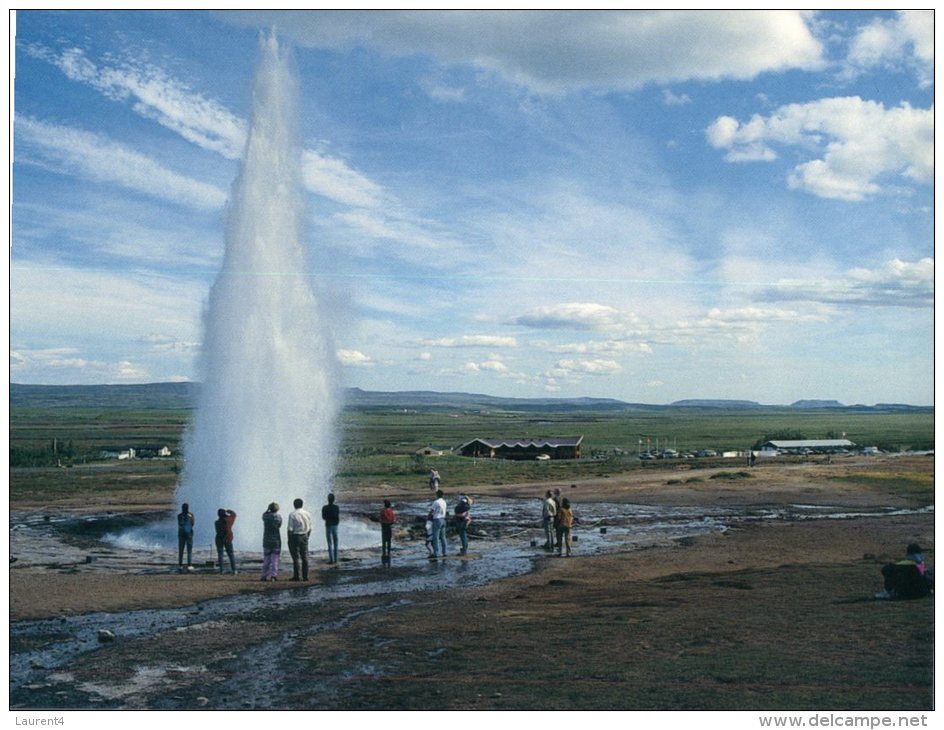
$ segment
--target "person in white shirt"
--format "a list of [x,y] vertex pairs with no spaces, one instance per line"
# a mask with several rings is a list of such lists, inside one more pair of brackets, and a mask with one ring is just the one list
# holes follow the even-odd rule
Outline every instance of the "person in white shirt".
[[298,498],[293,501],[294,511],[290,513],[287,524],[288,544],[293,563],[293,576],[292,581],[309,580],[308,543],[312,527],[312,519],[310,513],[303,509],[303,500]]
[[551,490],[547,490],[543,504],[542,515],[542,521],[545,532],[546,540],[544,548],[551,551],[554,547],[555,541],[555,518],[557,514],[557,504],[553,498],[553,494]]
[[446,553],[446,519],[448,507],[443,497],[443,490],[437,490],[435,499],[430,506],[430,512],[432,520],[432,535],[433,557],[445,557]]

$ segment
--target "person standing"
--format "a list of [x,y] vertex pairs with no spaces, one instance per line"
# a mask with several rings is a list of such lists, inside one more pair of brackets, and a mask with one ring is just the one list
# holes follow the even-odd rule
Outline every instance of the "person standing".
[[574,519],[569,500],[564,498],[560,509],[558,533],[558,557],[562,552],[563,546],[566,546],[566,556],[571,557],[571,532]]
[[233,510],[222,508],[218,510],[218,519],[214,522],[215,534],[215,543],[218,553],[219,571],[221,575],[224,571],[224,550],[229,559],[232,575],[237,574],[233,545],[234,536],[233,533],[233,525],[236,518],[236,514]]
[[434,490],[438,490],[440,485],[440,475],[436,469],[431,469],[429,476],[429,483],[430,489]]
[[272,502],[262,517],[264,526],[263,545],[264,556],[261,581],[276,581],[279,569],[281,546],[281,537],[280,530],[283,518],[279,514],[279,504]]
[[472,504],[472,498],[462,494],[454,510],[456,530],[461,543],[460,555],[467,555],[468,543],[467,529],[471,519],[470,509]]
[[553,494],[551,490],[547,490],[545,498],[543,501],[542,512],[542,523],[544,528],[546,540],[544,545],[544,549],[549,550],[553,550],[555,543],[555,533],[554,528],[557,511],[557,505],[553,498]]
[[332,493],[327,496],[328,503],[322,507],[322,518],[325,524],[326,537],[328,550],[328,563],[336,565],[338,561],[338,529],[340,513],[338,505],[335,504],[335,495]]
[[379,520],[381,525],[382,539],[382,563],[389,564],[391,557],[392,535],[392,529],[393,525],[396,521],[396,515],[389,500],[384,500],[384,508],[380,511]]
[[287,524],[288,544],[293,563],[293,576],[290,580],[296,582],[300,580],[309,581],[308,549],[309,539],[312,527],[312,519],[310,513],[303,508],[303,501],[300,497],[293,501],[294,511],[289,515]]
[[[554,502],[556,510],[553,520],[554,531],[556,538],[556,547],[559,553],[561,548],[561,537],[560,524],[562,501],[560,488],[556,488],[552,498]],[[552,539],[552,551],[554,547],[554,542]]]
[[178,572],[184,572],[183,559],[184,550],[186,549],[187,557],[187,564],[186,568],[187,572],[192,572],[192,556],[194,529],[195,520],[194,515],[190,512],[188,503],[183,503],[180,512],[177,516],[178,526]]
[[430,506],[432,525],[432,533],[433,557],[445,557],[446,553],[446,525],[447,505],[444,499],[442,490],[437,490],[435,499]]

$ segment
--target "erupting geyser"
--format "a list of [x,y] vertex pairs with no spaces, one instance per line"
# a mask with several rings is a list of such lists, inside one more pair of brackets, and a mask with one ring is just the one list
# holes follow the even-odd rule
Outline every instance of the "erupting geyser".
[[196,518],[196,545],[211,542],[217,508],[229,507],[238,513],[235,529],[237,548],[256,549],[261,541],[261,515],[272,500],[279,503],[285,520],[295,497],[302,497],[313,514],[317,514],[333,480],[336,453],[335,426],[339,403],[337,364],[329,333],[312,286],[312,277],[302,243],[305,220],[297,118],[296,83],[286,54],[273,36],[261,40],[261,63],[253,86],[252,118],[241,168],[233,186],[226,217],[224,266],[211,289],[204,315],[204,341],[199,364],[201,386],[195,414],[184,440],[186,462],[177,491],[177,504],[188,502]]

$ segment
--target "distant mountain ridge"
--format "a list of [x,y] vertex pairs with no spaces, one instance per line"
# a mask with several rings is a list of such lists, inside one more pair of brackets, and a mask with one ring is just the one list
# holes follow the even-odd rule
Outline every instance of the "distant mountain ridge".
[[[583,397],[577,398],[513,398],[461,392],[413,391],[366,391],[359,388],[347,388],[344,393],[344,407],[359,409],[395,408],[400,409],[487,409],[529,411],[646,411],[676,408],[707,408],[736,410],[759,409],[804,409],[827,408],[872,411],[933,411],[933,406],[915,406],[904,404],[846,405],[834,400],[799,400],[788,406],[763,404],[747,400],[701,399],[684,399],[665,405],[624,402],[616,399]],[[129,408],[188,409],[194,407],[200,383],[188,382],[125,385],[62,385],[10,384],[10,406],[24,408]]]

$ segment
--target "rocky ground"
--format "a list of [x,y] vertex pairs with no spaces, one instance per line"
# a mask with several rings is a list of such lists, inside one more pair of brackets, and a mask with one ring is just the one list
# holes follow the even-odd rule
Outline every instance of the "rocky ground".
[[[486,528],[472,546],[479,559],[429,563],[401,531],[393,567],[383,569],[370,553],[349,556],[337,570],[316,562],[310,584],[260,583],[253,564],[237,576],[171,572],[171,556],[156,556],[151,565],[124,559],[67,520],[96,512],[87,505],[12,504],[10,592],[11,628],[11,706],[15,708],[278,709],[761,709],[923,710],[933,707],[933,600],[876,601],[882,563],[900,557],[907,542],[918,541],[934,563],[933,458],[903,457],[804,464],[764,464],[751,471],[652,467],[626,477],[567,484],[484,485],[473,491]],[[551,557],[529,544],[540,535],[528,516],[544,490],[559,487],[585,515],[602,503],[728,516],[689,532],[655,533],[646,541],[628,536],[601,549],[600,527],[620,530],[619,519],[584,521],[574,532],[580,539],[572,559]],[[377,485],[343,497],[350,509],[370,513],[379,500],[423,501],[427,493],[396,493]],[[147,518],[138,495],[129,496],[127,506],[109,505],[117,522]],[[507,577],[489,577],[496,565],[510,566]]]

